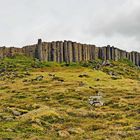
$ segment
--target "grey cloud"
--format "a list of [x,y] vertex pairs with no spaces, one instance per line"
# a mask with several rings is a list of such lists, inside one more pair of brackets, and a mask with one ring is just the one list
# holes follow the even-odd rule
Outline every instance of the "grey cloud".
[[38,38],[41,38],[46,41],[57,40],[62,40],[67,39],[87,43],[98,44],[96,45],[100,46],[108,44],[115,45],[123,49],[132,50],[131,44],[133,43],[133,49],[140,51],[139,45],[140,39],[140,35],[139,31],[140,27],[140,1],[138,0],[102,0],[54,0],[21,0],[23,1],[15,0],[0,0],[1,3],[0,8],[0,45],[17,46],[23,46],[27,44],[35,43]]
[[138,9],[136,10],[131,13],[123,15],[123,13],[116,16],[111,20],[106,21],[105,20],[103,24],[101,24],[100,28],[96,28],[95,31],[98,34],[104,34],[105,36],[109,36],[117,34],[120,34],[126,36],[135,37],[140,40],[140,23],[139,25],[140,21],[140,9]]

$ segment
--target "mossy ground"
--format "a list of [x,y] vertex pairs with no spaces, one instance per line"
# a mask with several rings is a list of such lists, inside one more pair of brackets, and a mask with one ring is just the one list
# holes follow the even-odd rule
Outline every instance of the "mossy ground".
[[[140,129],[136,129],[140,127],[140,80],[139,82],[140,72],[138,69],[123,62],[112,62],[113,66],[104,67],[100,70],[95,70],[90,67],[85,67],[75,64],[68,66],[51,63],[45,63],[43,64],[28,58],[19,59],[20,55],[17,58],[1,60],[1,68],[7,66],[9,72],[14,69],[17,73],[19,70],[22,77],[15,77],[11,79],[6,77],[5,79],[0,81],[0,138],[23,139],[28,139],[61,140],[66,139],[75,140],[79,139],[80,140],[139,140],[140,136]],[[104,102],[104,106],[98,107],[91,107],[88,102],[90,96],[96,95],[97,91],[102,94]],[[121,77],[117,79],[113,79],[111,75],[107,75],[108,71],[114,71]],[[35,80],[39,75],[43,76],[43,80]],[[80,74],[84,74],[86,73],[89,77],[79,77]],[[14,111],[20,112],[20,115],[13,114]],[[27,68],[29,69],[28,74],[24,74],[26,70],[27,73]],[[8,64],[12,65],[9,69]]]

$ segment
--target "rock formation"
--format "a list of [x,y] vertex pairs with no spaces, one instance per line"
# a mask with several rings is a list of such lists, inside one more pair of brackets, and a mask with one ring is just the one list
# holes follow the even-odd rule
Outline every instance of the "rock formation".
[[127,52],[123,50],[121,50],[112,46],[97,47],[94,45],[83,44],[70,41],[59,41],[47,42],[43,42],[41,41],[43,40],[39,39],[37,44],[26,46],[19,48],[12,47],[8,48],[4,47],[0,47],[0,58],[9,57],[13,56],[16,54],[24,54],[31,57],[37,58],[42,61],[52,61],[60,63],[63,62],[69,63],[73,62],[77,62],[84,61],[100,59],[105,60],[112,60],[116,61],[120,59],[125,59],[125,58],[133,62],[135,65],[140,66],[140,53],[136,52]]

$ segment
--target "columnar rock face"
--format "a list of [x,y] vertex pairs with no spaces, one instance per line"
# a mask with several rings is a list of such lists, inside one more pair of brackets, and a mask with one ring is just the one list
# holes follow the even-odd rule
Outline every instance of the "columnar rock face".
[[111,55],[110,46],[108,44],[107,49],[107,60],[110,60],[111,59]]
[[43,60],[43,49],[42,40],[40,39],[38,40],[37,49],[37,58],[41,60]]
[[111,47],[110,45],[102,47],[96,47],[95,45],[83,44],[70,41],[63,41],[43,42],[41,41],[43,40],[39,39],[37,44],[33,45],[25,46],[21,48],[9,47],[11,48],[1,47],[0,48],[0,59],[4,58],[5,57],[10,57],[15,55],[16,54],[22,54],[26,55],[30,57],[37,58],[42,61],[52,61],[60,63],[64,62],[69,63],[74,62],[89,61],[89,60],[93,61],[97,59],[108,60],[112,60],[116,61],[120,59],[128,59],[134,63],[135,65],[140,66],[140,53],[136,52],[127,52],[114,47]]
[[95,48],[95,57],[94,58],[95,60],[100,58],[99,51],[100,53],[100,48],[96,47]]
[[73,45],[73,62],[78,62],[78,44],[75,42],[74,41],[72,47]]

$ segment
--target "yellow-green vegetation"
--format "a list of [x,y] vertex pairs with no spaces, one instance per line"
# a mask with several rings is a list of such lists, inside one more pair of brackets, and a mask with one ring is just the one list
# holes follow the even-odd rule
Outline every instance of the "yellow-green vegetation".
[[[40,140],[62,140],[64,139],[71,140],[139,140],[140,138],[140,70],[125,60],[117,62],[110,62],[110,65],[102,66],[99,68],[95,67],[102,62],[92,62],[77,64],[59,64],[44,62],[42,63],[37,60],[21,56],[17,56],[13,58],[6,58],[0,61],[0,134],[0,138],[6,138],[19,140],[23,139]],[[101,94],[104,102],[104,106],[91,106],[88,101],[89,97],[97,94],[97,92]]]

